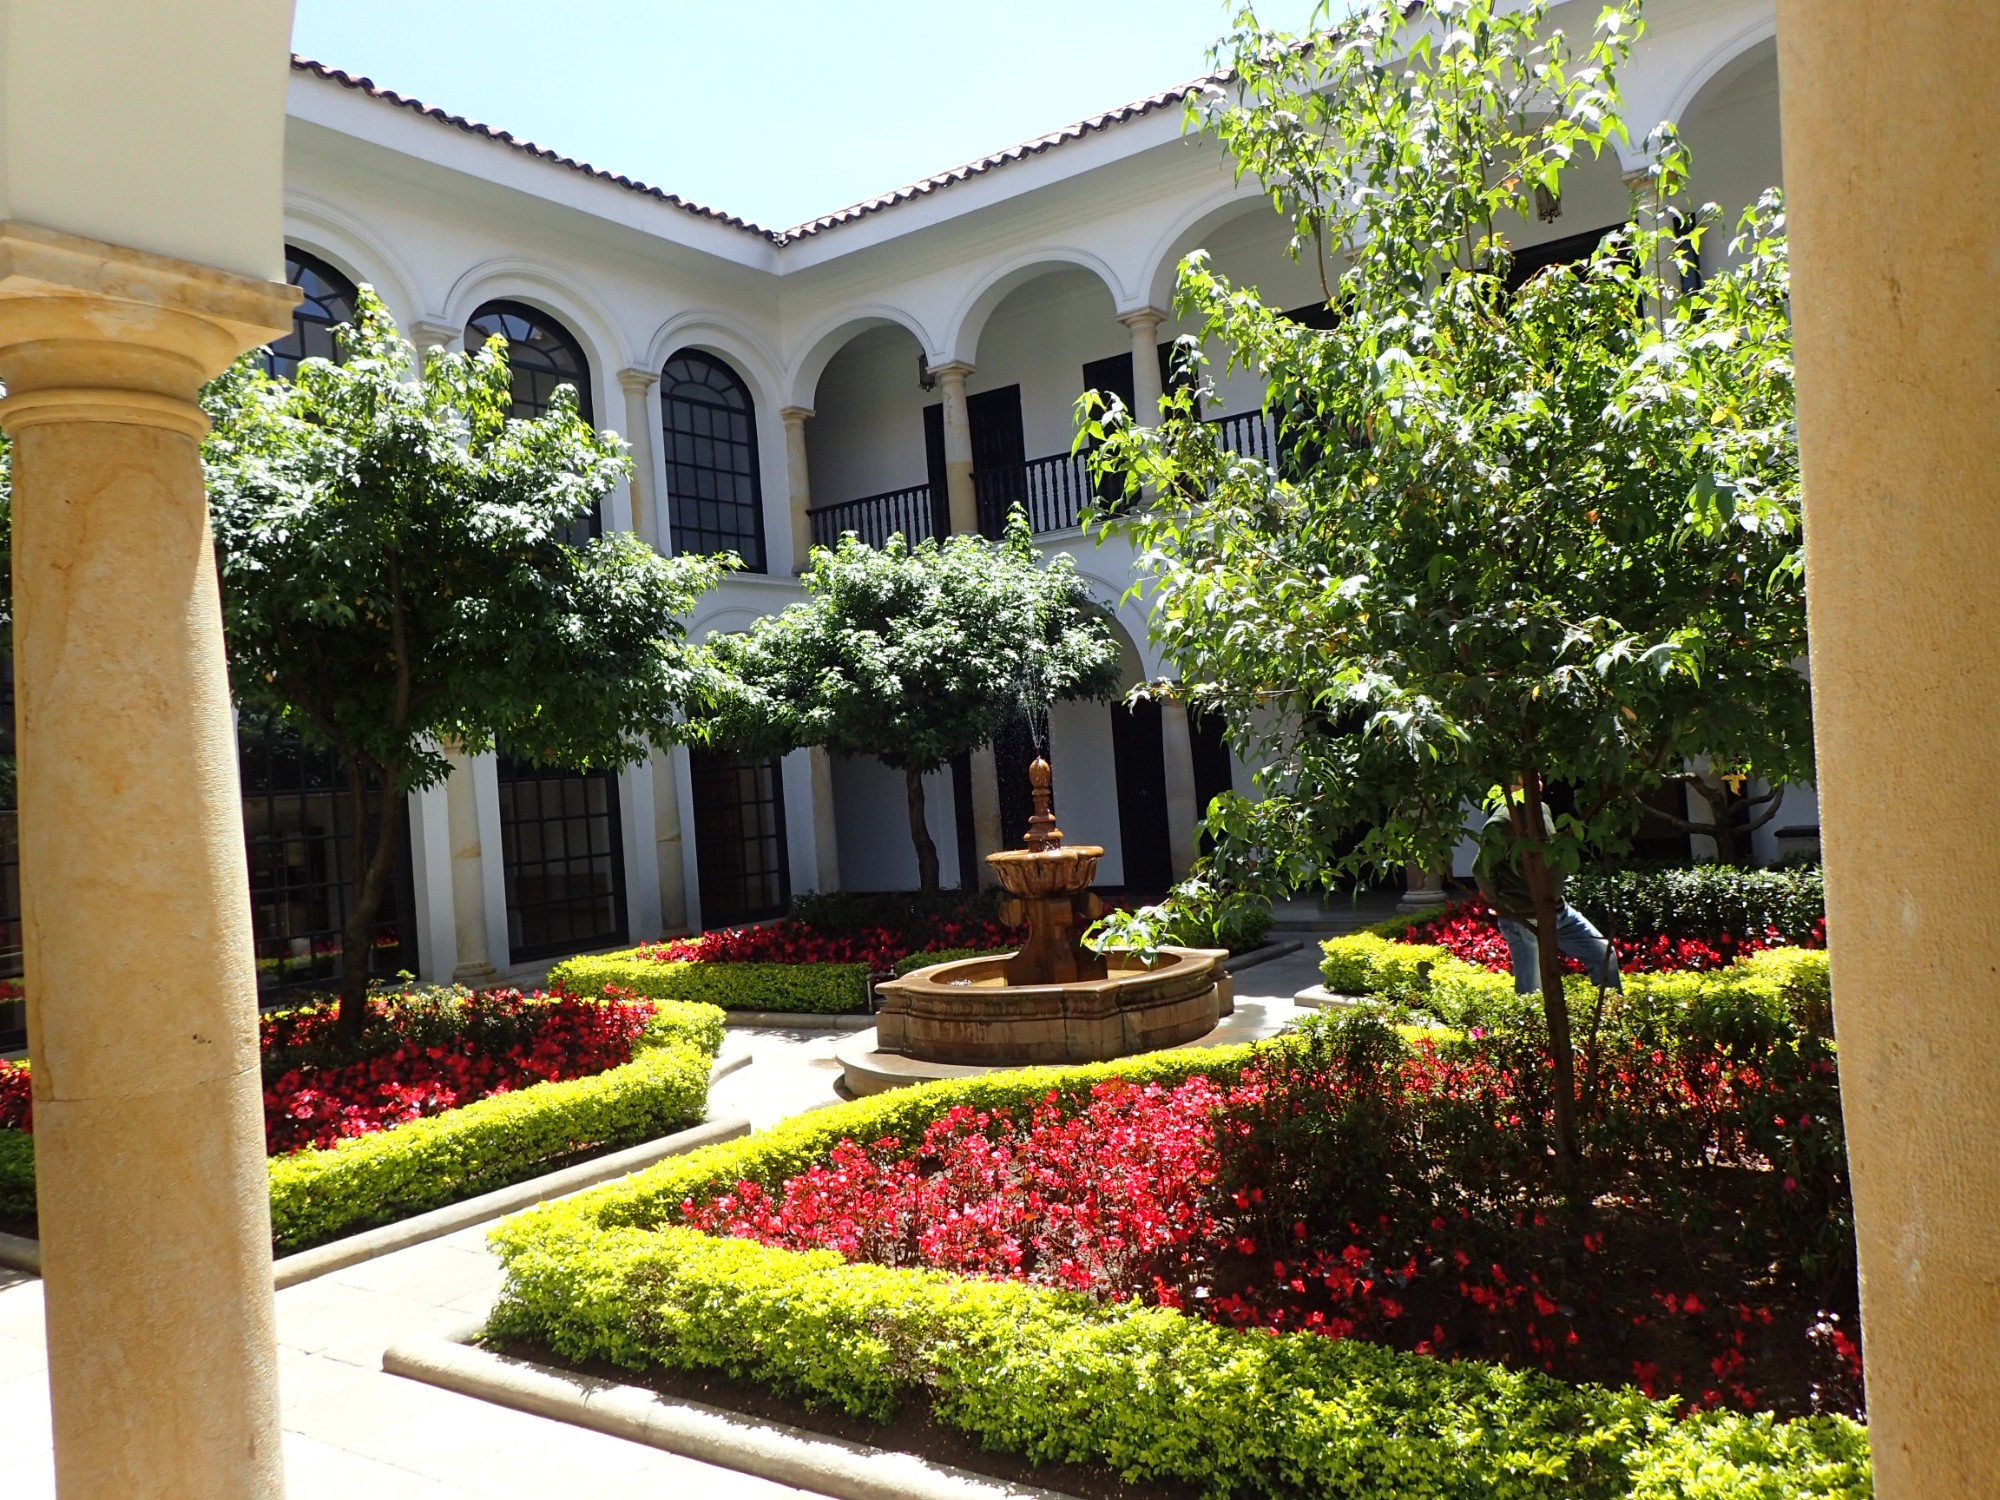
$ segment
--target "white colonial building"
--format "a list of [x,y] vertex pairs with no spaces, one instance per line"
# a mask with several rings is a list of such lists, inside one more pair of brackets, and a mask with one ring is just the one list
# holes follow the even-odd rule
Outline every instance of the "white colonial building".
[[[1161,349],[1182,330],[1169,309],[1177,262],[1195,248],[1278,307],[1310,310],[1322,299],[1315,273],[1286,259],[1280,222],[1213,144],[1187,130],[1185,84],[795,227],[768,230],[300,59],[291,77],[285,164],[287,259],[307,298],[277,362],[331,349],[326,330],[367,282],[418,345],[459,347],[499,330],[509,335],[522,411],[573,380],[592,419],[630,441],[636,472],[598,519],[667,551],[737,551],[747,564],[700,606],[693,633],[733,630],[800,597],[795,576],[814,540],[982,527],[1012,499],[1026,502],[1043,546],[1070,552],[1121,636],[1128,682],[1173,673],[1148,642],[1130,551],[1078,531],[1088,483],[1070,455],[1073,402],[1086,387],[1119,391],[1144,411],[1162,388]],[[794,892],[914,886],[899,778],[882,766],[802,753],[760,766],[673,749],[612,777],[539,773],[492,756],[459,763],[448,784],[412,798],[410,851],[385,964],[433,977],[532,969],[556,955],[776,913]],[[1051,725],[1063,825],[1073,839],[1105,845],[1104,883],[1158,890],[1191,860],[1197,810],[1215,790],[1249,782],[1213,732],[1175,709],[1060,706]],[[1772,0],[1652,0],[1648,33],[1623,77],[1632,122],[1677,121],[1695,153],[1697,193],[1733,215],[1781,175]],[[260,959],[270,982],[327,977],[345,874],[331,783],[309,755],[244,729],[245,800]],[[1025,819],[987,752],[933,778],[928,805],[948,884]],[[1624,176],[1645,166],[1638,146],[1578,172],[1558,222],[1525,230],[1546,261],[1577,252],[1628,212]],[[1241,445],[1268,444],[1258,381],[1237,371],[1208,408]],[[1582,31],[1595,11],[1580,0],[1561,19]],[[1814,822],[1810,799],[1779,822]]]

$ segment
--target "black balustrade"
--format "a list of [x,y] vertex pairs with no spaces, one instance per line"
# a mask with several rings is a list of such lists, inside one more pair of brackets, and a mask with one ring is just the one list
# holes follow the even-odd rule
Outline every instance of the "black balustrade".
[[1240,456],[1256,458],[1268,465],[1275,465],[1279,453],[1274,425],[1267,412],[1259,409],[1232,415],[1208,419],[1217,430],[1218,441],[1224,449]]
[[995,539],[1001,534],[1009,508],[1018,504],[1025,510],[1032,532],[1040,534],[1078,528],[1084,513],[1097,500],[1084,455],[1065,452],[973,475],[981,532]]
[[891,535],[900,533],[911,546],[929,536],[949,533],[948,521],[937,514],[940,507],[929,484],[923,484],[825,506],[807,509],[813,543],[833,548],[845,532],[854,532],[862,542],[877,548],[884,546]]

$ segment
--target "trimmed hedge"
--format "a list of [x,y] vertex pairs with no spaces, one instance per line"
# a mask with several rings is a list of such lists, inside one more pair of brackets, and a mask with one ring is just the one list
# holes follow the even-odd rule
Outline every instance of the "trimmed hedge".
[[1811,942],[1825,915],[1823,871],[1818,865],[1760,871],[1712,864],[1676,869],[1575,875],[1567,883],[1567,900],[1607,933],[1624,936],[1661,934],[1670,937],[1712,938],[1725,932],[1739,937],[1761,936],[1773,928],[1789,943]]
[[1433,1497],[1437,1500],[1861,1500],[1870,1493],[1866,1431],[1851,1421],[1714,1415],[1678,1421],[1667,1402],[1469,1360],[1444,1362],[1354,1341],[1231,1330],[1163,1308],[1099,1302],[1046,1287],[844,1262],[831,1252],[794,1253],[672,1226],[680,1203],[751,1179],[771,1188],[820,1160],[841,1138],[912,1140],[953,1106],[1024,1112],[1052,1089],[1076,1102],[1108,1076],[1170,1085],[1197,1074],[1228,1078],[1257,1054],[1241,1046],[1162,1054],[1079,1068],[1026,1070],[909,1089],[800,1117],[756,1136],[666,1161],[631,1178],[504,1221],[489,1235],[508,1271],[488,1336],[537,1342],[570,1361],[606,1360],[630,1369],[714,1370],[878,1420],[925,1396],[935,1416],[995,1448],[1041,1461],[1104,1464],[1133,1481],[1191,1483],[1209,1495]]
[[896,976],[901,977],[924,967],[971,958],[994,957],[1013,953],[1016,949],[1009,947],[993,949],[956,948],[920,953],[913,953],[898,961],[894,968]]
[[869,972],[865,964],[824,964],[665,962],[637,957],[637,949],[612,954],[579,956],[556,964],[547,975],[550,988],[591,998],[614,986],[651,999],[690,1002],[731,1010],[840,1014],[867,1013]]
[[[320,1149],[269,1158],[273,1244],[279,1251],[292,1252],[510,1185],[581,1156],[636,1144],[700,1121],[705,1110],[709,1071],[723,1035],[723,1015],[712,1006],[663,1003],[640,1036],[632,1062],[586,1078],[541,1083]],[[34,1211],[32,1136],[0,1130],[0,1213],[25,1217]]]

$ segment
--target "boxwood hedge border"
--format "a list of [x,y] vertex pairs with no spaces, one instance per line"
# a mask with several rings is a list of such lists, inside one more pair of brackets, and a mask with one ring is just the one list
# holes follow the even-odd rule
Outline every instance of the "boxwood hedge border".
[[489,1235],[507,1270],[487,1337],[542,1346],[565,1361],[605,1361],[629,1369],[720,1370],[796,1397],[879,1420],[914,1398],[985,1446],[1041,1460],[1105,1465],[1135,1482],[1183,1482],[1216,1496],[1434,1497],[1438,1500],[1862,1500],[1871,1493],[1865,1429],[1848,1420],[1711,1414],[1684,1419],[1634,1390],[1579,1385],[1474,1361],[1444,1362],[1350,1341],[1226,1329],[1167,1309],[1096,1301],[1047,1288],[843,1262],[831,1252],[796,1253],[704,1235],[669,1222],[683,1200],[749,1179],[772,1187],[824,1157],[842,1138],[911,1140],[953,1106],[1018,1112],[1053,1092],[1072,1102],[1109,1077],[1169,1086],[1195,1074],[1228,1077],[1276,1042],[1159,1054],[1086,1067],[1024,1070],[907,1089],[799,1117],[755,1136],[670,1160],[632,1177],[502,1222]]
[[871,972],[866,964],[664,961],[642,957],[635,949],[566,959],[549,969],[548,987],[579,996],[595,996],[614,986],[651,999],[710,1005],[725,1010],[826,1014],[867,1014]]
[[[588,1077],[536,1084],[322,1149],[312,1148],[269,1159],[273,1248],[290,1253],[505,1187],[578,1159],[646,1141],[700,1121],[705,1112],[710,1069],[723,1037],[723,1014],[713,1006],[669,1002],[658,1005],[629,1063]],[[33,1136],[18,1130],[0,1130],[0,1215],[25,1218],[35,1212]]]

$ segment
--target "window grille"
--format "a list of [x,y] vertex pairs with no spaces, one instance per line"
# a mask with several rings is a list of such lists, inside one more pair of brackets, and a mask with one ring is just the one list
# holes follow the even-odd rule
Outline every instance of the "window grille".
[[[584,422],[594,424],[589,364],[579,341],[561,324],[533,307],[509,301],[495,301],[482,306],[468,322],[466,345],[475,350],[495,335],[505,338],[512,394],[512,417],[529,421],[548,414],[559,386],[572,385],[577,392],[578,412]],[[602,534],[602,517],[595,506],[589,514],[570,523],[562,537],[574,547]]]
[[781,778],[778,760],[744,761],[732,753],[693,751],[690,756],[701,921],[710,930],[784,915],[790,900],[788,857]]
[[[354,833],[347,785],[332,752],[308,748],[297,735],[271,717],[245,710],[240,713],[238,739],[256,965],[260,996],[301,987],[329,988],[343,973],[343,936],[355,867]],[[387,891],[380,906],[368,959],[371,976],[386,977],[417,969],[407,816]],[[370,846],[383,807],[379,791],[367,796]]]
[[674,550],[688,555],[736,551],[748,572],[766,571],[761,489],[753,402],[746,386],[728,366],[696,351],[684,350],[670,358],[664,368],[661,383],[662,424]]
[[519,762],[503,753],[497,758],[509,949],[513,963],[619,945],[626,940],[626,892],[616,775],[611,772],[580,773]]
[[305,359],[315,357],[334,360],[339,357],[332,329],[353,320],[358,289],[347,277],[326,262],[293,246],[286,246],[287,282],[300,288],[304,298],[294,310],[292,331],[266,348],[261,356],[265,370],[274,377],[289,379]]

